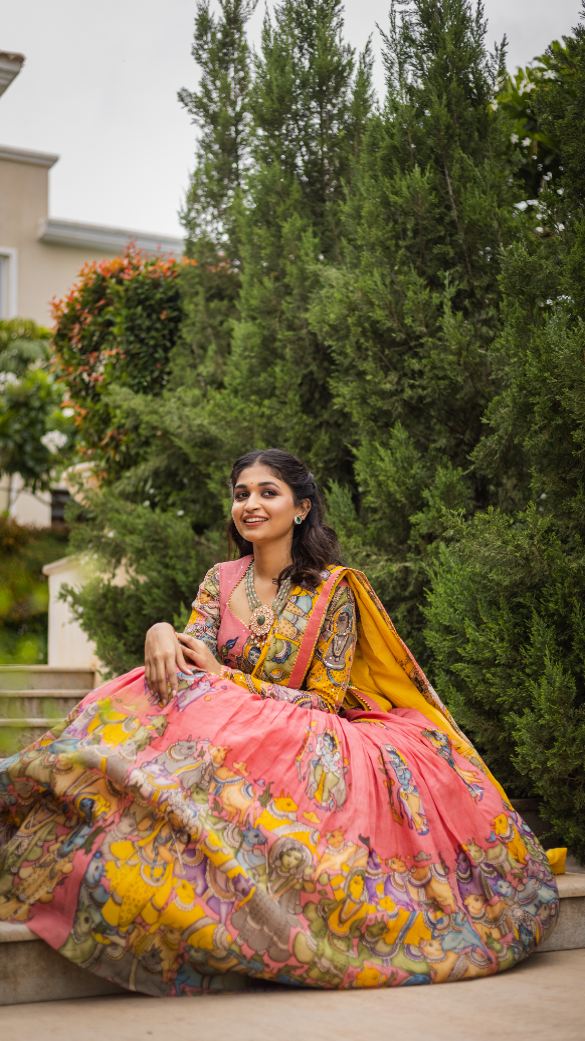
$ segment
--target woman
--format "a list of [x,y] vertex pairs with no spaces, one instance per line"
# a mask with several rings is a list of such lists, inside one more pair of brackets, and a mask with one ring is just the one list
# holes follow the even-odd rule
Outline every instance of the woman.
[[0,795],[5,841],[0,871],[0,921],[23,922],[75,963],[128,988],[159,996],[239,988],[260,980],[334,988],[442,982],[492,974],[516,964],[551,933],[558,918],[558,893],[544,852],[441,703],[399,637],[364,575],[339,565],[335,533],[325,526],[314,480],[300,461],[279,450],[244,455],[234,466],[231,534],[241,558],[214,566],[203,580],[184,634],[161,622],[146,634],[145,665],[87,695],[64,725],[2,764]]

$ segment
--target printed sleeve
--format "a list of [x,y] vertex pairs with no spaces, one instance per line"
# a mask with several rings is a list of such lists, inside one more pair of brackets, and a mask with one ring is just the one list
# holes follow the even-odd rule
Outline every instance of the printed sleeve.
[[252,693],[259,693],[261,697],[290,702],[298,707],[319,709],[331,713],[338,713],[342,705],[349,682],[357,637],[356,602],[347,583],[343,581],[338,586],[328,608],[302,689],[294,689],[274,683],[264,682],[242,672],[223,667],[222,673],[241,686],[247,687]]
[[218,660],[217,638],[220,625],[219,572],[219,565],[215,564],[207,573],[199,588],[198,594],[192,605],[192,613],[184,632],[190,634],[203,641]]

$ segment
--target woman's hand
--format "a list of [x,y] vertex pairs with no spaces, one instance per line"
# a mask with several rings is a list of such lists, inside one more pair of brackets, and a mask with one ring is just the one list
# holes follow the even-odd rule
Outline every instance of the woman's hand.
[[[172,697],[176,694],[179,688],[179,682],[177,678],[177,669],[190,675],[192,671],[191,667],[185,660],[182,647],[177,638],[173,627],[167,622],[158,622],[147,631],[144,647],[144,677],[148,688],[152,694],[158,694],[161,705],[167,705]],[[168,675],[171,688],[170,695],[167,680]]]
[[176,637],[187,655],[192,659],[198,669],[202,671],[220,675],[221,670],[221,666],[206,644],[202,641],[185,633],[175,633]]
[[221,667],[209,649],[202,641],[182,633],[178,635],[169,623],[162,622],[156,624],[148,630],[145,643],[145,679],[150,692],[157,694],[163,707],[178,693],[178,683],[177,670],[189,675],[193,673],[192,665],[186,661],[184,653],[191,657],[198,669],[219,675]]

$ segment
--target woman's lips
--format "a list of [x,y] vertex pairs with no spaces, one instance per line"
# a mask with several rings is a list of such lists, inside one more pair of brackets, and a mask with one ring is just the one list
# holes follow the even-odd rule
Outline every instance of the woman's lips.
[[266,522],[269,518],[244,518],[244,524],[248,526],[257,526],[261,524]]

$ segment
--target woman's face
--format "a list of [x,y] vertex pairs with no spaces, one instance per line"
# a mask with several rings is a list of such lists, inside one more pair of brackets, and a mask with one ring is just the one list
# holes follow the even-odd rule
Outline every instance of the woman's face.
[[299,516],[304,520],[310,508],[310,500],[305,500],[299,505],[295,505],[291,488],[264,465],[256,464],[242,471],[235,486],[232,510],[232,517],[240,535],[255,545],[264,545],[281,540],[291,540],[295,516]]

